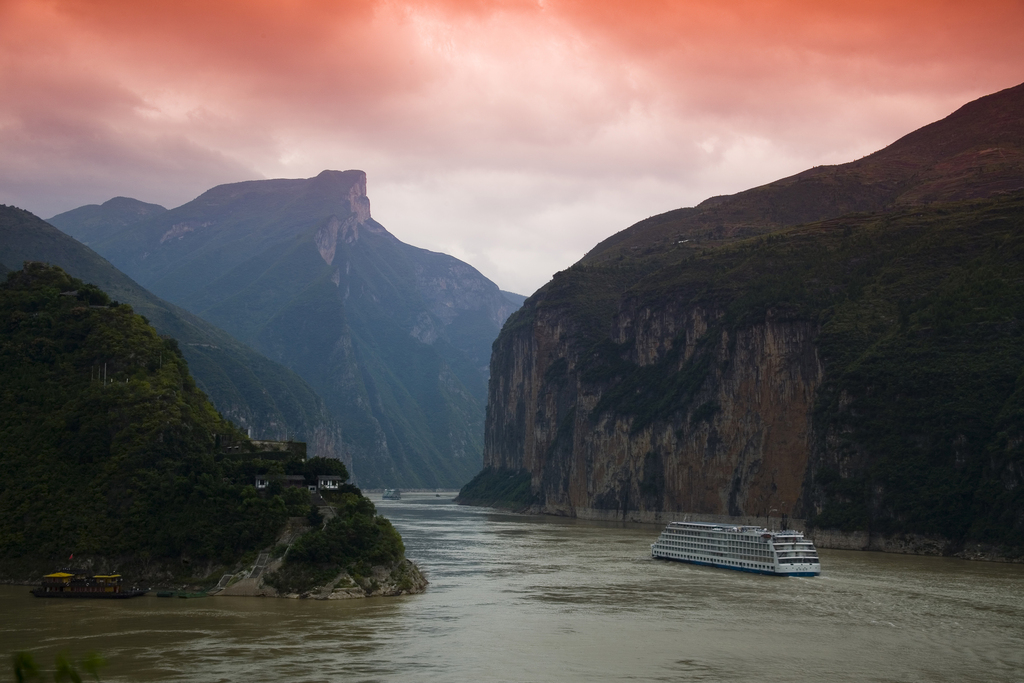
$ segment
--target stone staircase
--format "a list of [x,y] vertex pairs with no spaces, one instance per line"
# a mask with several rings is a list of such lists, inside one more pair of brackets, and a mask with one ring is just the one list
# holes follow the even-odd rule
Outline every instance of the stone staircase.
[[[209,591],[210,596],[216,594],[226,596],[252,596],[275,595],[276,591],[270,587],[263,587],[263,576],[274,571],[283,563],[283,556],[271,561],[269,552],[259,554],[253,567],[248,574],[244,574],[229,587],[229,582],[237,575],[225,574],[214,588]],[[288,524],[277,542],[286,544],[289,548],[296,538],[307,529],[305,518],[290,518]],[[337,516],[336,510],[325,502],[321,497],[319,501],[313,500],[314,504],[325,503],[317,506],[324,519],[324,525],[331,519]]]
[[247,578],[257,579],[260,578],[266,568],[269,558],[269,553],[261,553],[258,558],[254,567]]

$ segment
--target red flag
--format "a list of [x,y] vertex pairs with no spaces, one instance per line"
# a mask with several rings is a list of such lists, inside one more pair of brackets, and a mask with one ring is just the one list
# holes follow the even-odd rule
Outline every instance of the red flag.
[[69,560],[73,559],[73,553],[71,553],[70,557],[69,555]]

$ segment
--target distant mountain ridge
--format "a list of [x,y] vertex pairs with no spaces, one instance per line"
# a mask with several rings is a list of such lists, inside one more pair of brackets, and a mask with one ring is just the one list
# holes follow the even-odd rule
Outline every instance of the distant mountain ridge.
[[273,359],[294,370],[315,388],[341,423],[346,444],[353,451],[354,474],[362,486],[442,487],[460,485],[478,470],[483,446],[482,429],[491,344],[504,321],[518,306],[473,267],[450,256],[405,245],[371,217],[365,174],[360,171],[326,171],[310,179],[253,181],[215,187],[182,207],[155,213],[126,227],[113,218],[106,227],[81,224],[79,209],[50,219],[73,236],[89,234],[95,248],[141,283],[217,325]]
[[646,219],[598,243],[579,263],[594,263],[619,256],[624,251],[663,249],[684,239],[701,243],[712,243],[760,234],[785,226],[822,220],[854,212],[871,212],[924,203],[988,197],[995,193],[1024,189],[1024,84],[971,101],[946,118],[913,131],[881,150],[856,161],[834,166],[820,166],[734,195],[711,197],[695,207],[679,209]]
[[290,370],[267,359],[204,320],[151,294],[92,250],[30,213],[13,207],[0,206],[0,258],[4,263],[21,264],[27,261],[39,261],[58,265],[71,275],[99,287],[117,300],[131,305],[136,312],[145,316],[160,334],[176,338],[200,388],[207,394],[221,413],[257,438],[281,440],[291,438],[308,442],[310,456],[334,457],[348,460],[337,424],[313,389]]
[[166,212],[166,208],[157,204],[152,204],[125,197],[115,197],[100,205],[86,205],[61,214],[64,223],[75,226],[77,240],[87,245],[104,239],[114,232],[125,228],[153,215]]
[[[176,301],[195,294],[219,276],[271,246],[280,244],[305,232],[315,223],[327,216],[369,216],[369,203],[365,196],[365,175],[361,171],[323,172],[313,179],[280,179],[235,183],[214,187],[193,200],[177,208],[152,214],[126,224],[121,210],[98,221],[93,215],[89,223],[82,220],[81,208],[55,216],[48,221],[75,237],[90,237],[90,245],[126,273],[160,296]],[[239,229],[245,232],[245,240],[238,238]]]

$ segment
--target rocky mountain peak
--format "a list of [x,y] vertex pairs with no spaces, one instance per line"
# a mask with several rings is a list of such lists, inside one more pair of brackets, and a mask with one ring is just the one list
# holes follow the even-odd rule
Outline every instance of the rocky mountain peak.
[[319,229],[314,237],[320,255],[329,266],[333,262],[338,240],[351,244],[359,239],[361,228],[374,233],[386,233],[385,229],[371,219],[369,199],[366,195],[366,174],[362,171],[337,171],[325,170],[313,179],[314,191],[321,192],[340,193],[347,198],[350,210],[349,216],[341,218],[333,214]]
[[347,198],[352,213],[355,218],[356,224],[362,224],[371,218],[369,200],[367,196],[367,180],[365,172],[360,170],[348,170],[344,171],[324,170],[311,180],[311,194],[327,196],[343,196]]

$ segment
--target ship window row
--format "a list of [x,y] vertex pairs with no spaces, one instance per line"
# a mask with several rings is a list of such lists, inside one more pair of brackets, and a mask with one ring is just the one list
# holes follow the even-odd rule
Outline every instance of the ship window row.
[[734,553],[729,553],[711,550],[683,549],[677,549],[673,547],[668,547],[661,550],[671,554],[685,553],[683,552],[697,553],[706,558],[720,558],[733,561],[764,562],[767,561],[772,562],[772,558],[759,557],[752,555],[738,555]]
[[733,554],[767,557],[773,556],[770,552],[748,551],[742,551],[703,546],[696,544],[683,544],[663,543],[664,546],[674,548],[684,548],[692,550],[699,550],[721,552],[727,552]]
[[[703,535],[681,534],[667,534],[666,537],[679,538],[731,545],[746,545],[765,546],[769,545],[766,540],[756,539],[723,539],[711,538]],[[812,544],[808,543],[804,545],[810,546]]]
[[662,544],[672,547],[683,547],[696,549],[709,550],[713,549],[720,550],[727,550],[733,552],[744,552],[744,554],[770,556],[771,552],[767,549],[748,546],[741,547],[725,546],[717,544],[710,544],[686,541],[670,540],[661,540]]
[[[667,555],[680,559],[697,561],[697,562],[718,560],[720,558],[712,557],[705,555],[699,555],[675,552],[668,552]],[[726,560],[724,563],[746,568],[772,570],[774,565],[754,562],[748,562],[733,560]]]
[[747,538],[760,543],[763,539],[759,538],[753,538],[749,536],[740,536],[733,534],[725,534],[713,533],[691,530],[670,530],[665,533],[672,535],[695,537],[717,540],[736,540],[742,538]]
[[671,538],[678,538],[689,541],[711,544],[729,547],[754,547],[767,548],[772,547],[767,543],[752,541],[747,541],[727,540],[723,541],[694,536],[674,536]]

